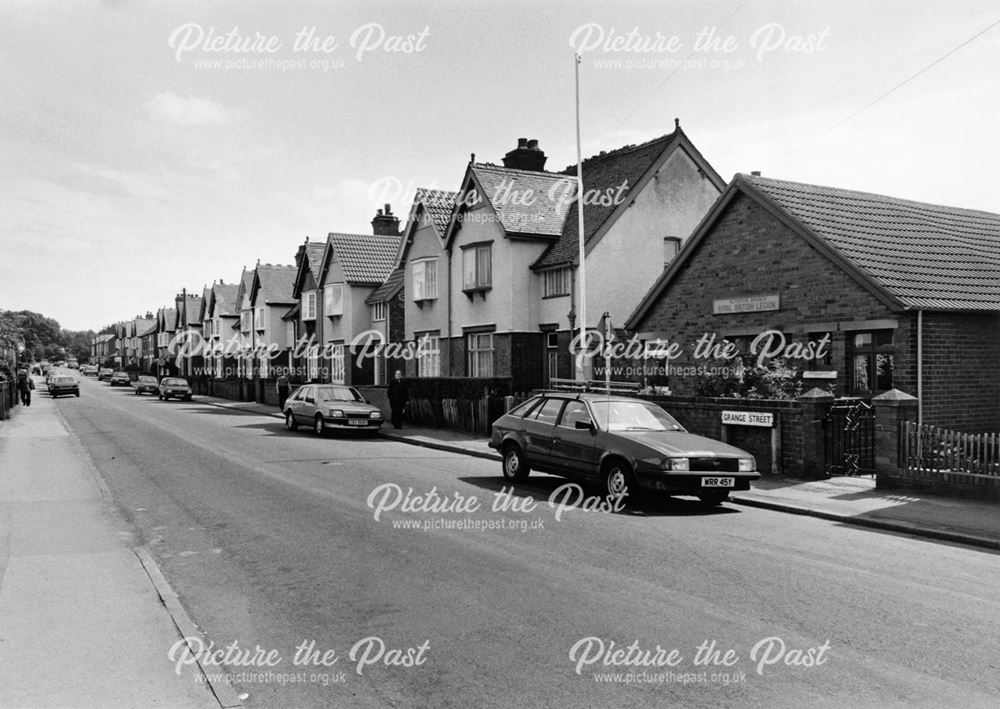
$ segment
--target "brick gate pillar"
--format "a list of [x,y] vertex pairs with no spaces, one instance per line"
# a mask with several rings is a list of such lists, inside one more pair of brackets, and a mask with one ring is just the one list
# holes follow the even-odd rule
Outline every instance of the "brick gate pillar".
[[830,393],[818,388],[814,388],[797,398],[802,407],[802,448],[800,458],[801,462],[802,476],[808,479],[817,479],[826,477],[825,462],[825,450],[824,421],[827,410],[834,400],[834,396]]
[[876,473],[876,488],[894,488],[893,477],[898,476],[901,463],[900,456],[901,431],[903,422],[917,420],[918,400],[914,397],[897,389],[893,389],[872,398],[871,402],[875,410],[875,442],[874,458]]

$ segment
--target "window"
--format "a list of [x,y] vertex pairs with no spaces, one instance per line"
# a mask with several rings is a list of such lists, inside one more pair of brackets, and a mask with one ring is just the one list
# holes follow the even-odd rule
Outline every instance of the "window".
[[668,236],[664,238],[664,264],[665,268],[670,265],[677,255],[680,249],[681,241],[679,237],[673,236]]
[[555,332],[549,332],[545,334],[546,342],[546,360],[547,376],[550,381],[554,378],[558,378],[559,361],[558,342],[558,334]]
[[332,284],[326,286],[324,292],[324,312],[326,316],[330,317],[343,315],[343,284]]
[[241,331],[244,333],[249,333],[251,329],[252,312],[248,310],[241,311]]
[[260,331],[264,331],[266,329],[267,311],[265,307],[257,307],[256,310],[256,330]]
[[302,295],[302,320],[315,320],[316,316],[316,292],[309,292]]
[[269,359],[267,355],[263,355],[260,357],[260,361],[259,374],[260,378],[264,379],[268,378],[269,374]]
[[570,280],[569,276],[570,272],[568,268],[560,268],[543,272],[544,285],[543,286],[543,297],[552,297],[568,295],[570,290]]
[[548,399],[537,411],[527,418],[532,418],[541,423],[554,424],[558,417],[559,412],[563,405],[565,400],[561,399]]
[[383,301],[372,304],[372,319],[374,322],[385,321],[387,316],[387,304]]
[[313,346],[309,347],[309,352],[307,362],[308,377],[312,382],[318,378],[319,370],[319,365],[318,367],[319,359],[318,346]]
[[474,333],[468,335],[467,351],[468,355],[468,376],[475,377],[493,377],[493,333]]
[[418,337],[418,343],[420,348],[417,363],[419,377],[436,377],[440,376],[440,359],[439,336],[426,333]]
[[437,298],[437,259],[430,259],[428,260],[416,261],[413,265],[413,297],[414,301],[428,300]]
[[847,333],[848,394],[862,394],[886,391],[893,387],[894,358],[894,349],[892,343],[893,330],[879,330],[875,331]]
[[291,320],[286,322],[286,347],[295,347],[296,344],[295,339],[295,322]]
[[591,423],[591,418],[585,404],[580,401],[568,401],[564,410],[559,425],[570,428],[575,428],[577,422]]
[[338,383],[344,383],[345,379],[345,353],[343,344],[333,346],[331,361],[331,381]]
[[464,249],[463,254],[463,290],[487,289],[491,287],[491,245],[480,245]]

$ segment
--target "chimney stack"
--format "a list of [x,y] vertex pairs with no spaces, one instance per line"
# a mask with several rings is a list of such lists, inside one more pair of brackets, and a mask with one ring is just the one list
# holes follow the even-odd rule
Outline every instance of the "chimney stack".
[[544,171],[544,166],[547,159],[543,151],[539,148],[537,139],[518,138],[517,147],[506,154],[503,159],[504,167],[532,171]]
[[395,236],[399,235],[399,218],[392,213],[390,204],[386,203],[383,209],[378,209],[376,215],[371,222],[374,235],[390,235]]

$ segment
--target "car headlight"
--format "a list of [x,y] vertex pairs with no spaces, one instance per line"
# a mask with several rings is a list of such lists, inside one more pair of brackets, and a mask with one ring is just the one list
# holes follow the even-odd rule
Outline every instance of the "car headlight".
[[671,458],[667,460],[667,469],[675,471],[690,471],[690,460],[687,458]]
[[743,458],[739,459],[739,472],[755,472],[755,461],[752,457],[750,458]]
[[329,416],[335,418],[343,418],[344,414],[343,410],[330,409],[328,413]]
[[382,417],[382,415],[380,411],[374,411],[370,413],[370,418],[375,419],[383,418]]

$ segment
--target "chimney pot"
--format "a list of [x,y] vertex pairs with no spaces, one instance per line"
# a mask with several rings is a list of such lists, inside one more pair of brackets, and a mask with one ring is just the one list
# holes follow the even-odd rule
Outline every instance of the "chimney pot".
[[529,171],[543,171],[547,158],[538,145],[538,140],[519,138],[517,147],[506,154],[503,159],[504,167]]
[[753,176],[760,177],[761,175],[761,171],[757,170],[756,171],[752,171],[751,174]]
[[391,207],[390,203],[385,203],[384,208],[384,212],[387,216],[392,214]]
[[526,138],[518,138],[518,143],[517,147],[519,148],[523,148],[527,147],[528,139]]
[[527,143],[526,148],[532,150],[538,150],[538,139],[530,139]]

